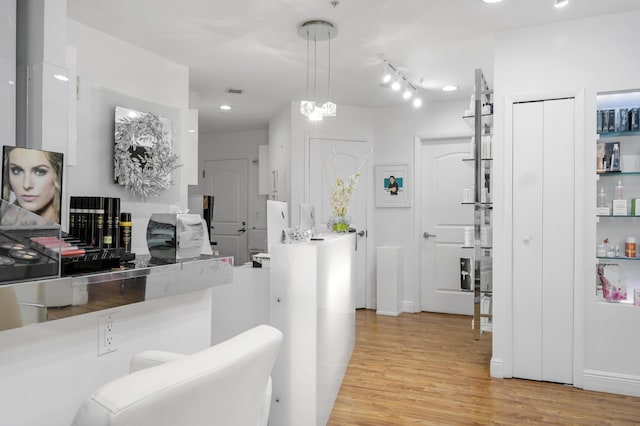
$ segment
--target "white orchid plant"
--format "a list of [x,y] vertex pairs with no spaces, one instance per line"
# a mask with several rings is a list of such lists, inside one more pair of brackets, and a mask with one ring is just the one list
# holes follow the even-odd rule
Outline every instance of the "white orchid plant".
[[[333,155],[334,169],[334,182],[330,189],[330,202],[334,216],[343,222],[346,215],[353,195],[357,186],[360,170],[364,163],[358,168],[358,172],[348,176],[347,179],[343,179],[338,176],[337,169],[337,155],[334,149]],[[347,231],[349,225],[345,224]]]
[[341,179],[336,175],[334,184],[331,188],[330,196],[330,200],[333,212],[337,216],[342,217],[346,216],[351,199],[357,185],[357,180],[361,173],[356,173],[348,176],[348,183]]

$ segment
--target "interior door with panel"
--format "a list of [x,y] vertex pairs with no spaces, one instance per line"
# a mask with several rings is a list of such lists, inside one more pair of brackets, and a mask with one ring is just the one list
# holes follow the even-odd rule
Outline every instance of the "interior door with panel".
[[463,161],[471,158],[469,138],[423,140],[421,164],[424,171],[421,186],[421,213],[422,218],[420,231],[422,235],[421,258],[421,310],[427,311],[469,315],[473,314],[473,292],[461,290],[460,258],[473,258],[473,250],[464,248],[464,228],[473,225],[474,213],[473,204],[462,204],[463,188],[473,185],[474,177],[473,161]]
[[572,384],[573,371],[574,237],[574,195],[575,121],[574,98],[513,104],[513,192],[512,196],[513,208],[512,240],[513,252],[513,325],[513,376],[523,378]]
[[367,303],[367,196],[369,177],[366,166],[361,167],[366,162],[370,149],[368,143],[360,141],[332,140],[311,138],[309,142],[309,201],[315,209],[316,224],[326,223],[333,214],[329,200],[330,190],[335,178],[334,169],[334,151],[335,153],[335,163],[338,176],[344,179],[353,174],[359,172],[358,183],[348,211],[348,216],[351,216],[352,226],[356,228],[357,249],[355,257],[356,277],[356,308],[365,308]]
[[205,161],[205,193],[214,197],[214,210],[210,233],[211,241],[216,243],[216,248],[222,256],[234,256],[235,264],[240,265],[248,261],[248,239],[247,234],[248,198],[248,162],[245,158],[235,160],[217,160]]

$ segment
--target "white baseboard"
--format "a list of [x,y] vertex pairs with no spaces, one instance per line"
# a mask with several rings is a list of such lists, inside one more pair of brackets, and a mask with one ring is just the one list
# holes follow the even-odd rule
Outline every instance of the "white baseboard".
[[492,357],[490,363],[490,376],[494,378],[504,378],[504,361],[501,359]]
[[583,373],[584,384],[583,389],[588,390],[627,395],[631,396],[640,397],[640,376],[635,376],[604,371],[590,370],[584,370]]
[[403,305],[402,312],[415,313],[419,312],[416,307],[415,303],[412,301],[405,301],[407,300],[403,301]]
[[402,312],[403,311],[392,312],[386,311],[376,310],[376,314],[378,315],[393,316],[399,316]]

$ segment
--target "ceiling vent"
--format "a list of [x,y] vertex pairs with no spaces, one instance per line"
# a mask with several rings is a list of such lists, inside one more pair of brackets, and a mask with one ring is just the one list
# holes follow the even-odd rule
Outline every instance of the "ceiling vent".
[[239,89],[229,88],[227,90],[226,88],[226,93],[234,94],[238,94],[238,95],[243,93],[243,90]]

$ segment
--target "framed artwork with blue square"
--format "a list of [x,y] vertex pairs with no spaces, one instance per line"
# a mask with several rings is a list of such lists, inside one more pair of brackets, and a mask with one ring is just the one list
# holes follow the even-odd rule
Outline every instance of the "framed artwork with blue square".
[[375,191],[376,207],[411,207],[410,186],[411,178],[409,174],[410,172],[408,163],[392,163],[388,164],[377,164],[375,167]]

